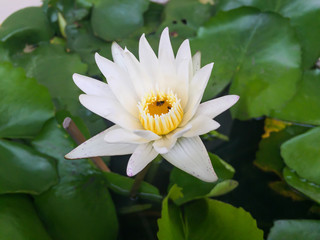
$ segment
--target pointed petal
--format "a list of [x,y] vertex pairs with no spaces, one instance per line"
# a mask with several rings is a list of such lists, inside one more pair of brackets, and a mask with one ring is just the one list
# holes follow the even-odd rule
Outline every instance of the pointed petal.
[[198,51],[193,57],[192,59],[193,65],[193,72],[196,73],[199,69],[200,71],[201,65],[201,52]]
[[154,82],[150,79],[149,78],[139,62],[136,58],[130,51],[126,49],[124,52],[124,60],[127,67],[128,73],[129,76],[132,83],[133,87],[131,91],[134,89],[138,97],[138,99],[140,99],[144,96],[146,92],[148,92],[154,88]]
[[192,126],[189,124],[182,128],[178,128],[171,133],[164,136],[160,139],[155,141],[153,144],[153,146],[157,152],[161,154],[165,154],[169,152],[176,142],[178,138],[179,138],[182,136],[191,129]]
[[162,155],[165,159],[178,168],[206,182],[213,182],[217,180],[217,176],[214,171],[209,157],[204,145],[199,137],[194,137],[192,138],[180,138],[172,149],[166,154]]
[[135,134],[131,131],[124,129],[120,127],[117,127],[112,130],[108,132],[105,136],[104,140],[109,143],[126,143],[139,144],[149,142],[149,141]]
[[192,59],[190,47],[189,40],[187,39],[185,40],[184,40],[182,44],[180,46],[177,53],[176,58],[176,62],[180,62],[181,61],[186,60],[190,61]]
[[131,156],[128,163],[127,168],[127,175],[131,177],[135,175],[148,165],[158,154],[153,148],[151,143],[145,143],[147,144],[143,144],[139,145]]
[[110,127],[110,128],[96,135],[80,145],[65,156],[65,158],[70,159],[77,159],[93,157],[100,156],[109,156],[129,154],[133,153],[135,149],[136,149],[138,145],[134,144],[117,144],[107,143],[104,139],[105,136],[108,132],[109,131],[113,129],[113,127]]
[[119,67],[118,65],[96,53],[95,56],[96,62],[99,68],[108,81],[109,86],[116,97],[123,107],[130,113],[134,116],[138,117],[138,108],[137,110],[138,97],[133,89],[134,89],[132,83],[130,82],[130,78],[126,71]]
[[81,90],[87,94],[92,95],[100,96],[104,96],[108,97],[113,94],[111,90],[107,84],[101,81],[85,76],[78,74],[73,74],[73,79],[75,83]]
[[140,121],[136,118],[131,115],[122,107],[120,103],[110,97],[109,98],[105,97],[95,96],[82,94],[79,98],[81,104],[91,111],[109,120],[125,129],[134,130],[141,129],[142,127]]
[[197,71],[192,80],[189,87],[189,99],[186,108],[184,109],[185,113],[183,119],[181,123],[181,126],[183,126],[188,123],[188,122],[194,115],[200,103],[205,89],[209,80],[213,66],[213,62],[205,66],[198,71]]
[[235,104],[239,99],[239,96],[235,95],[225,95],[227,96],[220,97],[203,103],[199,105],[198,109],[196,114],[205,115],[209,117],[209,118],[213,118],[225,111]]
[[133,132],[137,135],[147,140],[152,141],[162,138],[160,136],[156,134],[151,131],[147,130],[134,130]]
[[182,135],[185,137],[193,137],[205,134],[220,127],[220,124],[217,122],[206,116],[202,115],[200,115],[191,120],[188,124],[189,126],[189,123],[192,127],[189,131]]
[[143,34],[140,39],[139,44],[139,59],[141,64],[143,64],[143,66],[154,66],[159,64],[158,61],[158,60],[153,50],[145,37],[145,34]]
[[170,39],[169,34],[169,30],[167,26],[162,32],[161,35],[159,44],[158,57],[161,62],[164,62],[173,63],[174,59],[174,55]]
[[115,42],[113,42],[111,47],[112,55],[114,62],[121,67],[121,68],[126,69],[126,68],[123,57],[123,52],[124,50]]

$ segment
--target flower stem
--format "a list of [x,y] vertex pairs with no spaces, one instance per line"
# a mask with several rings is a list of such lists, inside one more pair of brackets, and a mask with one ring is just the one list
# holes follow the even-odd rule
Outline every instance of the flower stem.
[[130,191],[130,198],[135,199],[137,195],[138,191],[145,176],[147,172],[151,165],[151,163],[149,163],[142,171],[137,174],[134,180],[134,181],[133,185]]
[[[79,145],[82,143],[86,141],[86,139],[74,122],[71,118],[68,117],[64,119],[63,124],[64,129],[66,130],[75,142]],[[91,160],[99,169],[105,172],[111,172],[110,170],[104,162],[100,157],[92,157]]]

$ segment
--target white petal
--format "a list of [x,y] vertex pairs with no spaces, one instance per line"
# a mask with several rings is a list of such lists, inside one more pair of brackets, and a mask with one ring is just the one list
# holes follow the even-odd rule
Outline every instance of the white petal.
[[188,103],[185,109],[184,108],[185,113],[182,121],[180,125],[183,126],[188,123],[188,121],[192,118],[196,111],[200,103],[205,89],[209,80],[213,66],[213,62],[205,66],[198,71],[197,71],[192,80],[190,83],[189,90],[189,98]]
[[110,97],[111,98],[96,96],[82,94],[79,98],[81,104],[91,111],[109,120],[125,129],[134,130],[140,129],[142,128],[141,124],[139,120],[128,113],[122,106],[122,105]]
[[201,52],[198,51],[193,57],[192,59],[193,65],[193,72],[196,73],[199,69],[200,71],[201,65]]
[[107,84],[101,81],[85,76],[78,74],[73,74],[73,79],[75,83],[81,90],[87,94],[91,95],[102,96],[106,96],[108,97],[113,94],[111,90]]
[[109,85],[112,91],[119,101],[124,108],[130,113],[134,116],[138,117],[138,110],[137,105],[138,101],[138,97],[133,89],[134,89],[132,83],[130,82],[130,78],[126,71],[111,61],[103,57],[96,53],[95,56],[96,62],[99,68],[103,74],[106,78]]
[[106,134],[104,139],[106,142],[113,143],[126,143],[139,144],[149,142],[149,141],[135,134],[131,131],[127,130],[117,126],[117,127],[110,131]]
[[173,131],[173,132],[168,134],[164,136],[160,139],[155,141],[153,144],[153,146],[158,153],[163,154],[168,153],[174,145],[176,143],[177,139],[184,135],[184,134],[190,130],[192,126],[189,124],[182,128],[178,128]]
[[161,79],[165,82],[159,82],[160,88],[164,88],[165,87],[163,83],[168,82],[171,80],[166,78],[171,76],[175,76],[175,62],[174,55],[170,40],[168,27],[167,29],[167,26],[163,31],[160,38],[158,54],[159,62],[161,70],[163,74],[163,79]]
[[184,40],[182,44],[180,46],[177,53],[176,58],[176,62],[180,62],[181,61],[186,60],[190,61],[192,59],[190,47],[189,40],[187,39],[185,40]]
[[213,182],[217,180],[217,176],[214,171],[209,157],[204,145],[199,137],[194,137],[192,138],[180,138],[172,149],[166,154],[162,155],[165,159],[178,168],[206,182]]
[[134,130],[133,132],[137,135],[147,140],[152,141],[162,138],[160,136],[156,134],[151,131],[147,130]]
[[185,137],[192,137],[202,135],[207,133],[220,127],[220,124],[217,122],[208,117],[203,115],[198,115],[200,116],[197,116],[188,123],[189,126],[189,123],[192,127],[189,131],[182,135]]
[[131,156],[128,163],[127,168],[127,175],[131,177],[135,175],[148,165],[158,154],[153,148],[151,143],[145,143],[147,144],[143,144],[139,145]]
[[123,52],[124,50],[115,42],[113,42],[111,47],[112,55],[114,62],[121,67],[121,68],[126,69],[126,68],[123,57]]
[[225,111],[235,104],[239,99],[239,96],[235,95],[225,95],[227,96],[220,97],[200,104],[197,110],[196,114],[205,115],[209,117],[209,118],[213,118]]
[[70,159],[76,159],[93,157],[100,156],[108,156],[121,155],[130,154],[134,152],[134,150],[139,146],[135,144],[117,144],[107,143],[104,139],[105,135],[114,128],[112,127],[100,133],[83,143],[66,155],[65,158]]
[[150,90],[154,89],[154,82],[147,75],[145,71],[146,70],[142,68],[142,66],[136,58],[130,51],[126,50],[124,52],[124,60],[127,67],[128,73],[128,74],[133,85],[133,88],[130,90],[133,91],[134,89],[137,94],[139,100],[143,97],[144,97],[145,93],[150,91]]
[[159,45],[158,56],[159,60],[162,62],[173,63],[174,59],[174,55],[169,35],[169,30],[167,26],[162,32],[160,39]]
[[145,37],[145,34],[143,34],[140,39],[139,44],[139,57],[140,63],[144,65],[145,66],[151,66],[151,67],[160,65],[159,64],[158,59],[155,54],[153,50]]

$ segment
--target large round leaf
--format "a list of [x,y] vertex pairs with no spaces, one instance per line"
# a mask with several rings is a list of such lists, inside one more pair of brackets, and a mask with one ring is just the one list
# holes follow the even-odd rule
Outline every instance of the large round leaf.
[[209,81],[204,98],[207,99],[211,98],[218,93],[224,88],[233,80],[231,87],[230,92],[234,94],[240,95],[240,99],[236,106],[232,108],[234,116],[241,119],[246,119],[269,114],[271,110],[279,108],[288,100],[292,97],[295,91],[295,86],[300,77],[300,47],[294,32],[288,20],[283,18],[278,15],[270,13],[262,13],[252,8],[241,8],[227,12],[220,12],[214,17],[203,27],[199,29],[198,36],[190,42],[193,50],[203,52],[204,63],[215,61],[215,66],[213,70],[213,79]]
[[188,232],[187,239],[197,240],[198,239],[232,240],[236,239],[239,240],[263,240],[263,231],[257,228],[256,222],[249,213],[240,208],[233,207],[233,206],[216,200],[204,199],[187,204],[184,209],[186,228],[186,232]]
[[313,240],[320,239],[320,221],[314,220],[279,220],[274,222],[274,226],[272,228],[268,237],[268,240],[283,240],[287,239],[294,240]]
[[263,240],[263,232],[257,228],[256,222],[249,213],[240,208],[233,207],[233,206],[216,200],[212,200],[207,198],[195,201],[185,204],[178,208],[171,200],[176,201],[183,196],[181,189],[177,185],[173,185],[169,192],[168,196],[164,199],[162,207],[162,217],[158,221],[159,230],[158,235],[158,239],[183,240],[188,239],[192,240],[203,239],[228,240],[232,240],[236,239],[241,240]]
[[110,195],[108,191],[108,182],[103,173],[99,171],[87,160],[65,160],[63,156],[71,150],[74,146],[73,141],[67,136],[65,131],[53,119],[46,124],[41,132],[32,143],[37,150],[58,160],[58,170],[60,178],[60,182],[45,193],[35,197],[35,204],[50,234],[56,239],[87,239],[103,240],[108,239],[115,239],[117,235],[118,225],[115,209]]
[[38,84],[34,79],[26,78],[25,73],[22,68],[15,68],[9,63],[2,62],[0,65],[0,77],[1,81],[0,88],[0,137],[20,138],[27,137],[31,137],[37,134],[40,130],[44,122],[53,116],[54,112],[53,105],[48,90],[44,87]]
[[4,42],[11,43],[21,42],[23,47],[27,43],[31,44],[46,40],[48,40],[53,36],[53,32],[45,15],[43,11],[40,7],[28,7],[20,10],[14,13],[5,20],[2,24],[0,28],[0,40]]
[[302,64],[305,69],[308,69],[313,66],[320,55],[320,46],[319,41],[320,35],[320,31],[315,31],[315,29],[319,29],[320,25],[320,1],[316,0],[310,0],[306,1],[302,0],[270,0],[266,1],[256,0],[239,0],[235,1],[231,0],[222,0],[217,8],[224,10],[228,10],[242,6],[252,6],[257,7],[263,11],[272,11],[280,14],[285,17],[290,19],[290,23],[295,29],[302,48]]
[[286,182],[292,187],[302,193],[306,196],[320,204],[320,185],[318,185],[314,183],[301,178],[293,171],[286,167],[283,171],[283,175]]
[[0,173],[0,193],[17,193],[15,192],[24,193],[39,194],[48,189],[58,181],[55,163],[52,159],[44,157],[31,148],[19,143],[4,140],[0,140],[0,160],[1,164]]
[[103,39],[108,41],[120,39],[126,37],[131,33],[143,26],[143,13],[147,10],[149,2],[148,0],[137,0],[133,1],[129,0],[94,0],[94,6],[92,10],[91,19],[92,28],[95,34]]
[[320,127],[317,127],[303,134],[297,136],[287,141],[281,145],[281,154],[287,166],[291,168],[297,172],[301,177],[313,182],[320,184],[320,149],[319,145],[320,141]]
[[285,105],[281,108],[271,114],[271,116],[285,120],[291,121],[308,124],[313,124],[320,125],[320,96],[319,92],[320,86],[320,69],[313,70],[304,72],[303,78],[299,81],[297,87],[297,91],[293,98]]
[[29,197],[22,195],[15,194],[13,195],[1,195],[0,198],[0,239],[7,240],[24,240],[28,239],[37,240],[49,240],[51,239],[47,233],[41,221],[40,221],[32,203]]
[[81,62],[80,57],[75,54],[67,53],[62,46],[51,44],[42,44],[37,49],[30,53],[15,56],[14,60],[16,64],[25,68],[27,76],[36,78],[38,82],[46,86],[49,90],[58,108],[66,108],[73,113],[77,111],[80,105],[78,99],[80,91],[76,86],[72,80],[73,73],[85,74],[87,66]]

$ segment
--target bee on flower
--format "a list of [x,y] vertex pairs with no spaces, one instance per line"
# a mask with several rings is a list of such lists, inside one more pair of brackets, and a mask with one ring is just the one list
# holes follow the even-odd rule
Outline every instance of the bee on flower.
[[161,34],[158,53],[158,58],[143,34],[139,42],[139,61],[127,48],[123,49],[116,43],[112,43],[112,50],[113,62],[96,53],[95,57],[97,65],[106,78],[108,83],[103,82],[77,74],[73,75],[74,83],[85,93],[79,96],[81,104],[91,111],[116,124],[83,143],[65,156],[69,159],[85,158],[99,156],[109,156],[131,154],[127,167],[127,176],[134,176],[159,155],[178,168],[206,182],[215,182],[217,178],[205,147],[199,136],[218,128],[220,124],[212,119],[236,103],[240,97],[233,95],[228,95],[205,102],[200,104],[205,89],[211,74],[213,62],[201,68],[200,63],[201,56],[199,52],[192,57],[189,43],[186,39],[181,45],[175,57],[174,55],[169,36],[169,31],[166,27]]

